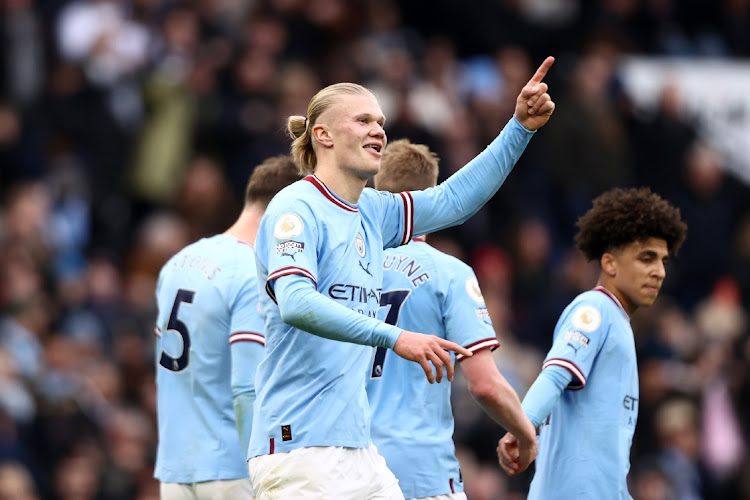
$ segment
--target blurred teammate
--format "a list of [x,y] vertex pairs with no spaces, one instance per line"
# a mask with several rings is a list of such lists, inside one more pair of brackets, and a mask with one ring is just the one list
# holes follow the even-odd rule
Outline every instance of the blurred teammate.
[[298,168],[289,155],[271,157],[254,169],[247,186],[244,207],[238,219],[225,233],[202,239],[186,247],[170,259],[161,270],[156,291],[158,307],[156,352],[158,428],[159,437],[155,475],[161,482],[161,497],[165,500],[199,499],[212,500],[247,499],[253,496],[245,459],[252,419],[252,405],[255,398],[255,370],[264,353],[263,321],[260,315],[254,251],[251,245],[266,206],[276,192],[300,178]]
[[408,243],[413,236],[463,222],[477,211],[499,188],[536,130],[547,122],[555,107],[542,80],[554,60],[548,57],[517,98],[515,115],[493,143],[460,171],[438,187],[421,192],[393,194],[364,188],[368,179],[379,171],[382,151],[386,145],[385,118],[375,96],[365,88],[348,82],[323,88],[310,101],[306,117],[291,116],[287,125],[293,138],[292,151],[303,172],[311,175],[281,191],[271,202],[259,228],[256,244],[257,274],[266,287],[260,298],[266,333],[266,356],[257,369],[258,392],[248,457],[250,474],[259,499],[330,498],[342,499],[403,498],[395,478],[372,445],[370,437],[370,411],[365,390],[365,372],[373,346],[390,348],[401,357],[420,363],[430,381],[441,381],[445,369],[451,381],[454,369],[446,348],[468,356],[472,352],[439,337],[411,332],[376,320],[381,294],[383,248]]
[[[577,296],[563,312],[555,328],[553,344],[544,362],[542,371],[524,398],[522,407],[535,426],[541,426],[540,443],[535,475],[530,488],[528,499],[631,499],[626,483],[632,439],[638,415],[639,389],[635,345],[629,317],[640,307],[648,307],[655,301],[666,275],[666,264],[670,255],[678,252],[688,230],[677,209],[647,188],[635,189],[612,189],[596,198],[591,209],[578,220],[577,248],[590,260],[599,262],[601,269],[596,287]],[[513,460],[517,453],[515,437],[506,434],[498,445],[500,464],[510,474],[514,473]]]
[[[499,345],[474,272],[468,265],[433,248],[420,237],[397,249],[386,250],[383,265],[382,313],[386,322],[408,330],[428,331],[452,341],[474,353],[471,357],[458,356],[470,390],[475,399],[496,422],[519,438],[521,452],[520,467],[525,468],[536,456],[537,446],[535,429],[523,412],[517,394],[497,369],[491,351]],[[368,371],[367,391],[373,414],[371,428],[373,442],[395,475],[406,498],[425,498],[439,495],[442,500],[466,498],[453,440],[454,422],[450,400],[451,386],[447,384],[429,385],[419,367],[378,346]],[[374,178],[375,189],[393,192],[420,190],[435,186],[438,178],[438,159],[426,146],[413,144],[404,139],[390,143],[383,154],[381,170]]]

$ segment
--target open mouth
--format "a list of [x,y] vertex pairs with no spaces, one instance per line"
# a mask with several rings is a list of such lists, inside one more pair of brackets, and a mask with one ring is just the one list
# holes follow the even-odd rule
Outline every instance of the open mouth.
[[370,144],[363,147],[367,149],[372,149],[376,151],[376,152],[380,152],[381,151],[381,147],[380,145]]

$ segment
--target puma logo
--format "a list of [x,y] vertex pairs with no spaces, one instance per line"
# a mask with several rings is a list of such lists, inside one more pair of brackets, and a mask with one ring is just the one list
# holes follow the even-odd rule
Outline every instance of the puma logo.
[[576,346],[570,342],[568,342],[567,345],[571,347],[574,351],[575,354],[573,355],[577,355],[577,353],[580,348],[580,346]]
[[359,265],[366,273],[372,277],[372,275],[370,271],[369,270],[370,263],[368,261],[367,267],[365,268],[362,263],[363,262],[359,261]]
[[291,257],[296,263],[296,260],[295,255],[287,252],[283,252],[279,255],[283,256],[287,256]]

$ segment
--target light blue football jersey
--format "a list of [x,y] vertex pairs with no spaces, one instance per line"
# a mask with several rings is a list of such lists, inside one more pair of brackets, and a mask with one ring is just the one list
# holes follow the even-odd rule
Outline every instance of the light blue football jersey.
[[[245,453],[247,443],[241,444],[238,436],[230,384],[232,364],[230,343],[249,341],[262,356],[264,339],[262,319],[259,312],[258,291],[253,246],[226,235],[215,235],[187,246],[168,261],[160,272],[156,293],[158,306],[156,352],[156,375],[159,442],[154,476],[163,482],[188,483],[248,477]],[[252,377],[254,367],[247,366],[247,376]]]
[[411,234],[411,221],[405,216],[407,195],[386,195],[366,188],[356,206],[339,198],[314,176],[309,176],[279,192],[268,206],[256,239],[259,283],[268,282],[267,293],[261,294],[261,306],[266,325],[266,358],[260,363],[257,374],[259,390],[256,400],[248,457],[312,446],[338,446],[364,448],[370,445],[369,419],[370,413],[365,391],[365,368],[370,359],[371,347],[324,338],[293,327],[283,322],[273,296],[272,281],[286,274],[300,274],[313,280],[321,294],[366,316],[376,318],[380,305],[383,247],[398,245]]
[[[453,440],[454,422],[450,401],[451,383],[429,384],[420,365],[406,360],[385,348],[377,347],[367,369],[367,391],[373,414],[371,426],[372,440],[396,477],[406,498],[417,498],[462,492],[463,484]],[[380,317],[385,321],[410,331],[427,332],[454,342],[474,352],[499,345],[473,270],[466,264],[433,248],[425,242],[414,241],[405,246],[386,251],[383,263],[383,288]],[[450,354],[455,362],[455,353]]]
[[[514,117],[499,136],[480,154],[440,186],[422,191],[393,194],[364,188],[356,205],[341,199],[313,174],[280,191],[270,203],[261,222],[255,245],[259,286],[265,287],[261,295],[261,311],[265,321],[266,355],[256,372],[257,392],[248,457],[312,446],[337,446],[363,448],[370,445],[370,410],[365,389],[367,366],[371,363],[372,346],[392,347],[397,336],[375,339],[374,332],[381,298],[383,249],[408,243],[414,235],[424,234],[463,222],[481,208],[500,187],[532,136]],[[350,310],[373,319],[373,323],[361,322],[357,330],[336,332],[338,340],[327,339],[284,323],[274,295],[274,281],[286,275],[300,275],[311,280],[320,294]]]
[[630,449],[638,415],[639,389],[635,344],[629,318],[616,297],[603,287],[597,287],[581,294],[564,310],[555,328],[553,345],[544,362],[544,367],[555,365],[565,368],[573,374],[573,380],[554,407],[548,419],[542,424],[535,472],[528,498],[532,500],[605,499],[630,499],[626,481],[630,466]]

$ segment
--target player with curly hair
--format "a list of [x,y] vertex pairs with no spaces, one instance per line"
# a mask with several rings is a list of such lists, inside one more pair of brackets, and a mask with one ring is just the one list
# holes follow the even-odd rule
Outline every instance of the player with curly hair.
[[[629,455],[638,413],[639,391],[635,344],[629,318],[638,308],[653,305],[665,278],[669,256],[677,253],[686,236],[687,227],[681,218],[679,210],[647,188],[631,189],[616,188],[606,192],[595,199],[592,208],[578,220],[577,248],[590,260],[599,262],[601,269],[596,288],[578,295],[565,309],[555,327],[553,345],[545,359],[542,370],[525,397],[521,407],[540,432],[535,475],[530,488],[528,499],[631,499],[626,480],[630,466]],[[499,442],[498,453],[501,466],[509,475],[516,472],[517,440],[507,433]]]

